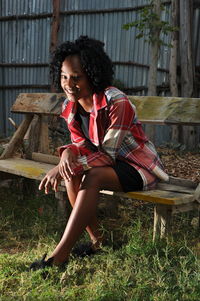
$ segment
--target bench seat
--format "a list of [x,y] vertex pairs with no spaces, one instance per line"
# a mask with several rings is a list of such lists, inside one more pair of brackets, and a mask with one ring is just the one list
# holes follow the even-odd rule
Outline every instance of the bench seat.
[[[155,190],[142,191],[128,192],[128,193],[108,191],[106,189],[100,192],[109,195],[117,196],[150,202],[155,203],[171,205],[180,205],[189,203],[193,201],[193,197],[196,187],[188,187],[177,185],[170,184],[166,183],[159,183]],[[38,180],[40,181],[50,169],[51,169],[56,165],[40,162],[38,162],[26,159],[18,158],[9,158],[4,160],[0,160],[0,170],[7,173],[13,174],[27,178]],[[64,186],[63,181],[60,186]]]

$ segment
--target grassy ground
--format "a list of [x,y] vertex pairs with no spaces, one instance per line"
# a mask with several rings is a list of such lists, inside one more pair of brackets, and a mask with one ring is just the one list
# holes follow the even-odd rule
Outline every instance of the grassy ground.
[[[34,260],[41,257],[45,252],[50,252],[58,241],[64,228],[64,223],[58,214],[55,200],[51,197],[47,197],[41,194],[36,199],[30,196],[22,199],[20,194],[15,188],[11,189],[1,188],[0,193],[0,300],[43,300],[54,301],[58,300],[111,301],[152,301],[173,301],[200,300],[199,234],[197,230],[189,224],[189,217],[185,215],[174,220],[175,231],[172,239],[153,244],[151,240],[152,234],[152,206],[127,200],[119,202],[118,217],[112,218],[101,214],[103,228],[109,243],[98,255],[81,259],[71,257],[70,262],[64,271],[55,267],[49,270],[49,277],[44,281],[41,272],[28,272],[28,265]],[[86,240],[86,235],[81,239]]]

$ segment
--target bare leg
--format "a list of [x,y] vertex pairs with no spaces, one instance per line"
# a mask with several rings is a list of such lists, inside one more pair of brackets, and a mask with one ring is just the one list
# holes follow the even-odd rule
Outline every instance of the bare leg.
[[[74,176],[70,182],[66,181],[65,182],[65,183],[67,190],[69,200],[72,207],[74,207],[75,202],[79,191],[83,176],[82,175],[80,176]],[[102,240],[102,235],[96,215],[93,218],[90,223],[86,228],[91,240],[95,247],[97,247],[101,244]]]
[[98,167],[90,170],[86,175],[79,191],[71,214],[66,227],[63,235],[59,243],[53,252],[50,257],[54,257],[54,263],[59,264],[67,260],[72,248],[86,227],[93,221],[96,216],[96,211],[99,194],[100,189],[108,189],[116,191],[122,190],[119,180],[114,170],[110,167]]

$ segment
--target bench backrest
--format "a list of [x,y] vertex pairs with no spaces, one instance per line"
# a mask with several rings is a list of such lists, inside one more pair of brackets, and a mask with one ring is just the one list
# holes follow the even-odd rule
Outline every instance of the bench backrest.
[[[198,98],[165,97],[151,96],[129,96],[129,98],[134,105],[136,106],[137,110],[138,117],[143,123],[162,124],[171,124],[200,125],[200,99]],[[61,105],[66,96],[62,93],[21,93],[17,98],[11,109],[12,112],[19,113],[23,113],[51,115],[59,115],[61,111]]]

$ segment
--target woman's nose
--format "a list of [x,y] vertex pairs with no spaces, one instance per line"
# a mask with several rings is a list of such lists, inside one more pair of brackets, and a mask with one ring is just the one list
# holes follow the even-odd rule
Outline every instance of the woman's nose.
[[74,86],[74,82],[72,78],[68,78],[67,80],[66,78],[65,84],[70,88]]

